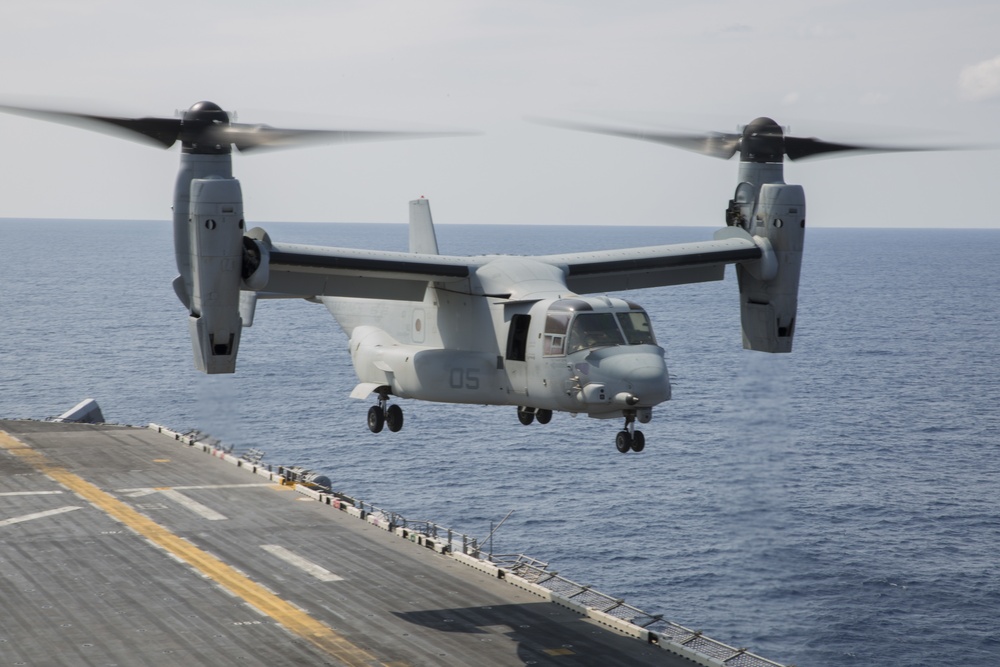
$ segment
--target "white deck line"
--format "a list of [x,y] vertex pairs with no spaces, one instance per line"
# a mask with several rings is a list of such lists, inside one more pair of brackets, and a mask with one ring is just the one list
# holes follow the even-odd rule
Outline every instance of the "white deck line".
[[169,498],[175,502],[205,519],[210,520],[228,520],[226,516],[203,504],[196,501],[182,494],[174,489],[165,489],[158,492]]
[[[274,486],[275,483],[263,482],[261,483],[219,484],[211,485],[201,485],[173,486],[168,488],[176,490],[208,490],[253,487],[259,487]],[[138,487],[136,488],[117,489],[117,493],[127,494],[150,493],[164,490],[159,487]]]
[[50,490],[48,491],[27,491],[5,492],[0,492],[0,497],[17,496],[42,495],[50,495],[61,494],[64,492],[60,490]]
[[318,579],[325,582],[343,581],[343,578],[279,545],[261,545],[261,549],[298,568]]
[[82,508],[78,506],[65,506],[67,507],[58,508],[10,518],[4,520],[0,520],[0,527],[3,527],[19,523],[61,514]]

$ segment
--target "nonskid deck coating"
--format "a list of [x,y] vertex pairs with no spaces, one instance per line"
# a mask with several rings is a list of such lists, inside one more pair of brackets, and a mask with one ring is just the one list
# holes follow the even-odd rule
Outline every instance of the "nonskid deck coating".
[[687,665],[692,663],[652,645],[607,630],[578,614],[308,499],[157,433],[131,427],[0,421],[0,485],[0,595],[4,610],[0,623],[0,664],[49,665],[283,665]]

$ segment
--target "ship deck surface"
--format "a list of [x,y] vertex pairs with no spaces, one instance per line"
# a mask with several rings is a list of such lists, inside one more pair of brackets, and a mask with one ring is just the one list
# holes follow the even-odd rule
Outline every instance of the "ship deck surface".
[[0,420],[0,473],[0,665],[455,665],[691,665],[686,659],[603,627],[584,616],[349,515],[152,430],[121,426]]

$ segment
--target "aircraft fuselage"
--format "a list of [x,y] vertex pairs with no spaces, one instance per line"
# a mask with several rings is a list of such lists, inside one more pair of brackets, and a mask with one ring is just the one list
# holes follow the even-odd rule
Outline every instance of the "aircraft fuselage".
[[600,418],[614,418],[630,412],[641,422],[648,422],[652,407],[670,398],[670,387],[663,349],[657,345],[646,313],[635,303],[608,297],[554,297],[528,301],[519,301],[458,293],[430,287],[423,302],[386,302],[328,297],[322,300],[350,337],[350,354],[362,388],[358,396],[380,391],[396,396],[441,402],[523,406],[530,409],[581,413]]

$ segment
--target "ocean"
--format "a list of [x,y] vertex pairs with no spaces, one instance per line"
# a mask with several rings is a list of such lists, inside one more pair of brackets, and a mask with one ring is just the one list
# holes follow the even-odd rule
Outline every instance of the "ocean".
[[[427,519],[482,538],[509,510],[515,510],[493,539],[496,553],[527,553],[571,579],[719,639],[788,665],[994,665],[1000,660],[1000,383],[1000,230],[808,229],[794,353],[774,356],[742,350],[735,275],[720,283],[640,290],[627,295],[647,308],[670,367],[674,399],[654,411],[643,453],[620,455],[612,444],[620,423],[559,414],[547,425],[520,426],[514,409],[401,401],[408,421],[401,433],[370,434],[365,421],[368,402],[349,399],[354,379],[343,333],[322,306],[301,301],[262,301],[253,327],[244,332],[236,375],[207,377],[193,370],[185,313],[169,285],[175,273],[170,226],[167,222],[0,220],[0,416],[45,419],[93,396],[109,422],[205,430],[240,451],[256,446],[275,464],[306,466],[330,476],[336,489],[413,519]],[[444,254],[547,253],[710,239],[712,228],[442,225],[437,232]],[[406,225],[262,224],[277,241],[405,250]]]

